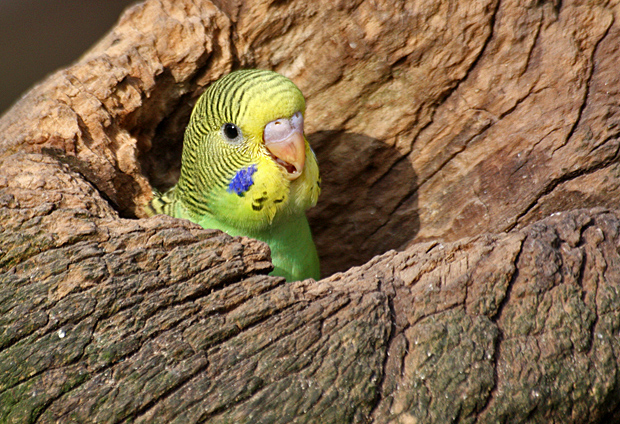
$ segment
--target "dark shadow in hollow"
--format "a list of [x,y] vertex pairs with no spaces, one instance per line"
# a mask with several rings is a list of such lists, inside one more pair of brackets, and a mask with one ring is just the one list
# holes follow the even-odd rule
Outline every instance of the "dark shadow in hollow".
[[147,177],[153,187],[163,192],[172,187],[178,180],[180,173],[184,131],[189,121],[192,109],[197,99],[196,95],[190,93],[181,97],[176,105],[172,114],[164,119],[158,124],[150,141],[149,148],[141,148],[140,162],[143,172]]
[[318,158],[322,179],[322,192],[317,206],[309,211],[308,215],[321,261],[322,275],[326,276],[366,262],[374,256],[392,249],[403,248],[419,231],[417,188],[417,177],[408,160],[394,148],[366,135],[339,131],[320,131],[307,136]]

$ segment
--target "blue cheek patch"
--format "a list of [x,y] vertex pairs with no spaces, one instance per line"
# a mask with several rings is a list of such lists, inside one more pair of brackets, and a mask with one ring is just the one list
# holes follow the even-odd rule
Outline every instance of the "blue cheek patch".
[[253,175],[257,170],[257,166],[253,164],[249,166],[238,171],[235,175],[230,182],[227,190],[231,193],[234,193],[241,197],[249,190],[254,183],[253,179]]

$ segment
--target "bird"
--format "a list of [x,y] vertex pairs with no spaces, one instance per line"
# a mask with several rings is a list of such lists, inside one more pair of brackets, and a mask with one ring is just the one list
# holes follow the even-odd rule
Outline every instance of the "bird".
[[164,214],[192,221],[207,229],[219,229],[232,236],[245,236],[263,241],[270,247],[274,270],[269,274],[284,277],[289,282],[311,278],[320,279],[319,259],[306,215],[306,210],[316,205],[321,189],[321,181],[317,159],[304,134],[305,99],[300,89],[288,78],[271,70],[245,69],[232,72],[211,84],[197,100],[184,133],[180,175],[177,184],[164,193],[156,193],[147,208],[147,215]]

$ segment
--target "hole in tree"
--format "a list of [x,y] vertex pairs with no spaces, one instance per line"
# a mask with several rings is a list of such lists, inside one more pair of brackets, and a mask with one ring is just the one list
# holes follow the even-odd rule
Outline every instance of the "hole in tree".
[[[406,156],[381,141],[365,135],[338,131],[321,131],[306,135],[318,158],[322,181],[322,192],[317,206],[308,211],[308,216],[321,261],[322,276],[326,276],[365,263],[374,256],[390,250],[404,247],[418,233],[419,225],[416,185],[417,178]],[[151,148],[140,156],[141,166],[153,186],[162,191],[171,187],[178,179],[180,168],[184,128],[187,124],[196,98],[187,96],[180,101],[174,113],[160,123],[151,141]]]

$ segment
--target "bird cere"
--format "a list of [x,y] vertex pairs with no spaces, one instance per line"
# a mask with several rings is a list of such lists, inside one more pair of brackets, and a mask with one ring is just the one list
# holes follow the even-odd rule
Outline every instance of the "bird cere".
[[306,216],[305,211],[316,204],[320,191],[320,178],[316,157],[305,137],[303,129],[305,108],[305,100],[302,93],[291,80],[275,72],[263,70],[239,70],[231,73],[215,82],[201,95],[193,109],[184,137],[180,177],[176,185],[164,194],[155,196],[148,208],[150,214],[163,213],[174,217],[189,219],[205,228],[222,230],[233,236],[242,235],[262,240],[270,246],[274,270],[271,274],[285,277],[289,281],[320,277],[319,261]]

